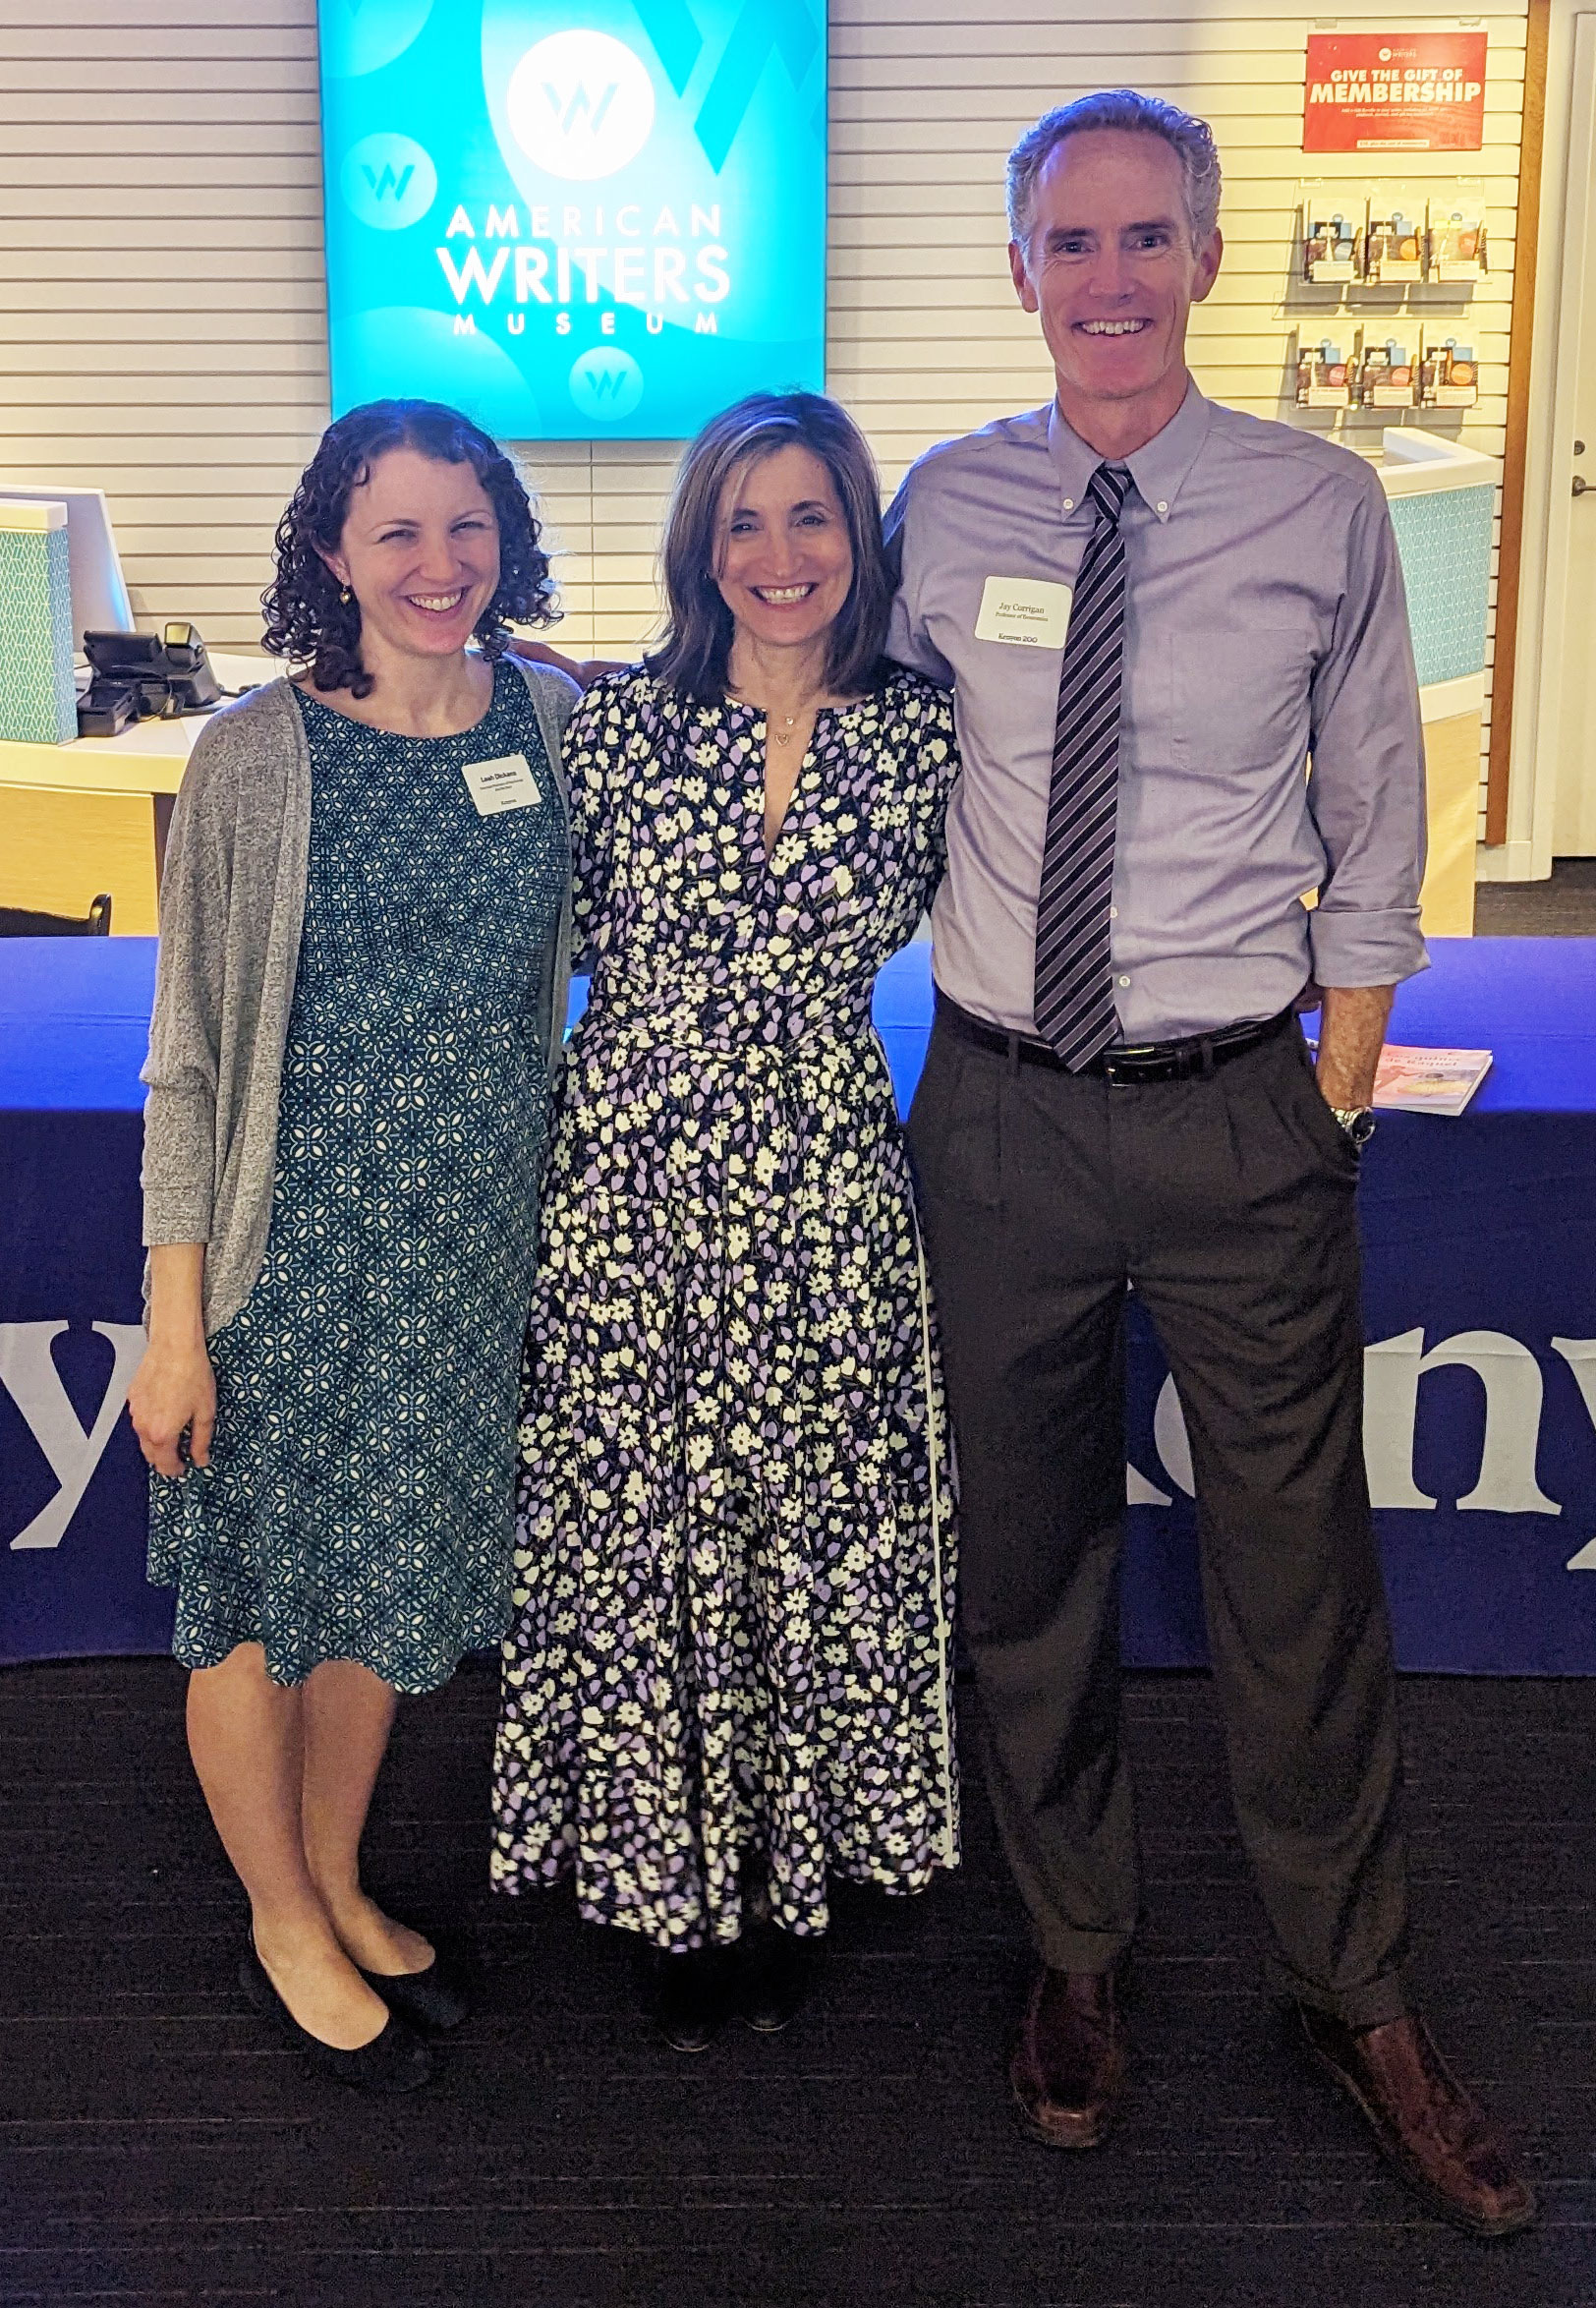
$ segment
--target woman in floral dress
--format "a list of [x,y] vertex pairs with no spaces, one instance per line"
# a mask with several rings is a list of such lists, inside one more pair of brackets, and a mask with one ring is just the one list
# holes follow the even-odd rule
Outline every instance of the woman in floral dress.
[[958,1857],[949,1655],[953,1550],[941,1384],[906,1154],[870,1003],[879,966],[911,936],[942,871],[944,811],[957,765],[949,700],[929,682],[880,662],[890,595],[871,455],[850,419],[818,395],[755,396],[713,421],[686,454],[665,535],[668,637],[655,658],[590,687],[567,734],[578,937],[593,961],[591,1003],[571,1041],[547,1180],[524,1399],[516,1597],[496,1759],[494,1880],[509,1891],[574,1872],[582,1914],[652,1941],[655,2016],[679,2048],[700,2048],[733,2005],[757,2027],[782,2026],[802,1995],[799,1942],[826,1930],[828,1874],[914,1892]]

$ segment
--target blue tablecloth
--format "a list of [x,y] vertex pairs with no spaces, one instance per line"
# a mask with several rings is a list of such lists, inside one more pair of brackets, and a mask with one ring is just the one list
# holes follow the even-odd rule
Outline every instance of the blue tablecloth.
[[127,939],[0,940],[0,1659],[162,1650],[170,1644],[171,1604],[143,1577],[144,1469],[121,1403],[138,1356],[141,1332],[141,1084],[154,975],[154,941]]
[[[1492,1048],[1495,1067],[1463,1119],[1387,1115],[1364,1161],[1370,1471],[1403,1665],[1447,1671],[1596,1673],[1596,941],[1438,941],[1432,970],[1399,990],[1394,1040]],[[0,1659],[159,1649],[168,1638],[169,1603],[142,1583],[143,1473],[126,1419],[115,1414],[137,1353],[140,1275],[138,1180],[142,1064],[153,976],[152,941],[0,941]],[[1204,1656],[1189,1478],[1178,1410],[1154,1339],[1132,1309],[1125,1655],[1141,1664],[1186,1664]],[[906,1104],[920,1067],[930,1016],[929,949],[914,945],[883,972],[875,1011],[900,1099]]]

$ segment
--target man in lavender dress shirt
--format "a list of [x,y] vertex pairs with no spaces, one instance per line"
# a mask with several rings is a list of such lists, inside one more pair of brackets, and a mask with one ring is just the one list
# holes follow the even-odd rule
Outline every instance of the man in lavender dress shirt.
[[[1167,1350],[1191,1433],[1209,1633],[1240,1828],[1274,1939],[1271,1970],[1312,2054],[1354,2099],[1401,2176],[1442,2215],[1482,2235],[1523,2226],[1536,2207],[1502,2136],[1449,2074],[1404,1997],[1405,1872],[1391,1638],[1363,1468],[1356,1174],[1394,985],[1426,965],[1418,912],[1426,809],[1417,693],[1398,560],[1382,489],[1370,466],[1336,444],[1210,403],[1185,369],[1186,319],[1219,271],[1219,163],[1207,126],[1155,99],[1114,91],[1047,114],[1009,159],[1012,278],[1054,358],[1055,400],[931,451],[909,472],[887,520],[901,571],[890,654],[953,685],[965,769],[948,816],[949,869],[933,913],[938,1017],[911,1122],[961,1464],[963,1618],[977,1672],[990,1792],[1043,1959],[1010,2074],[1027,2129],[1052,2146],[1093,2147],[1110,2124],[1124,2074],[1115,1982],[1139,1899],[1131,1791],[1118,1738],[1116,1581],[1124,1502],[1122,1312],[1134,1288]],[[1316,1070],[1294,1014],[1311,987],[1323,990]]]

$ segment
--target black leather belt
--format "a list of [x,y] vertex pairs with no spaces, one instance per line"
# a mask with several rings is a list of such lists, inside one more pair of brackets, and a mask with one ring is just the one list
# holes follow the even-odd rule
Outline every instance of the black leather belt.
[[[1089,1062],[1079,1072],[1118,1083],[1156,1083],[1207,1077],[1222,1066],[1288,1030],[1296,1013],[1289,1008],[1268,1019],[1245,1022],[1208,1034],[1141,1045],[1114,1045]],[[962,1039],[1017,1063],[1066,1072],[1063,1061],[1048,1043],[1004,1031],[969,1013],[939,989],[935,996],[937,1020],[944,1029]]]

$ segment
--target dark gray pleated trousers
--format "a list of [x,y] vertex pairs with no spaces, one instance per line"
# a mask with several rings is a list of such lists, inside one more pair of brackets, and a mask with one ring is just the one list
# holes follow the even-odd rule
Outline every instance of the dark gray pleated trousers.
[[1139,1909],[1139,1870],[1130,1779],[1120,1741],[1117,1583],[1125,1502],[1123,1314],[1128,1282],[1149,1314],[1173,1373],[1191,1436],[1207,1626],[1239,1827],[1273,1935],[1275,1987],[1363,2027],[1399,2015],[1406,1906],[1393,1651],[1362,1454],[1362,1333],[1355,1195],[1357,1157],[1322,1099],[1296,1026],[1199,1079],[1129,1087],[1046,1069],[971,1045],[938,1021],[909,1122],[960,1466],[961,1617],[977,1679],[988,1784],[1006,1852],[1046,1963],[1073,1972],[1111,1969],[1127,1946]]

